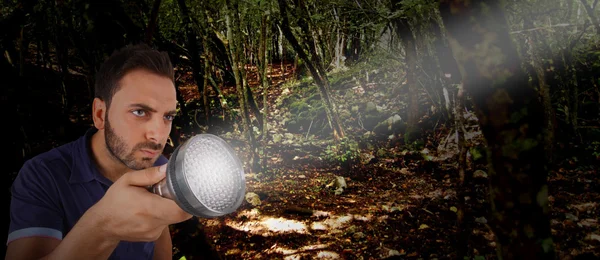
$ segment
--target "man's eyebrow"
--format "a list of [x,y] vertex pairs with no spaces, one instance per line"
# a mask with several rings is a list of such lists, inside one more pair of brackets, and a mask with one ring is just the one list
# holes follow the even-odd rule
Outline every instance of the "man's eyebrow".
[[172,111],[168,111],[167,114],[172,115],[176,115],[177,114],[177,110],[170,110]]
[[[139,103],[134,103],[136,104],[131,104],[130,107],[137,108],[141,108],[141,109],[149,111],[154,113],[158,111],[157,110],[152,108],[149,106],[145,104]],[[171,115],[175,115],[177,114],[177,110],[171,110],[166,113],[166,114]]]
[[152,108],[149,106],[145,104],[140,103],[137,103],[129,105],[129,107],[141,108],[148,111],[153,112],[158,112],[153,108]]

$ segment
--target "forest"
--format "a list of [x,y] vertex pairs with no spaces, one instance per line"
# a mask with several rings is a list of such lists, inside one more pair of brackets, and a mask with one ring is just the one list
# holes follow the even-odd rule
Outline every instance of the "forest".
[[[174,260],[188,259],[598,259],[600,255],[600,175],[600,12],[597,0],[247,0],[117,0],[95,1],[69,0],[4,0],[0,5],[0,74],[0,107],[4,117],[1,135],[5,140],[3,161],[4,205],[10,205],[10,186],[26,160],[82,136],[93,124],[91,116],[95,74],[106,57],[127,44],[144,43],[169,54],[174,66],[178,109],[164,154],[168,158],[177,146],[197,133],[217,134],[233,146],[244,163],[247,194],[238,211],[218,218],[195,218],[170,226]],[[4,235],[8,231],[9,215],[5,212]]]

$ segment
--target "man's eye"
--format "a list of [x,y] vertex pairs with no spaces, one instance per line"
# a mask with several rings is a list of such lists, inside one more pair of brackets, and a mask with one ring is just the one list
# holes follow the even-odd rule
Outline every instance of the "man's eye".
[[174,116],[172,115],[166,115],[165,118],[170,121],[172,121],[174,118]]
[[141,110],[134,110],[133,113],[134,115],[139,116],[143,116],[145,115],[145,111]]

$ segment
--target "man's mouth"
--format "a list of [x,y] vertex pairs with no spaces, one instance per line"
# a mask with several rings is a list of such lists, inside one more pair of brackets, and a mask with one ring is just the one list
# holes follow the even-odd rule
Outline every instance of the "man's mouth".
[[141,150],[143,154],[149,157],[154,157],[160,152],[156,150],[141,149],[140,152]]

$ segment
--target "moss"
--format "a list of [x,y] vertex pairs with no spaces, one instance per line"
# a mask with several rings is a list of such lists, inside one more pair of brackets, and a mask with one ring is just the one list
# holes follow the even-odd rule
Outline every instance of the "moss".
[[412,148],[415,149],[420,149],[420,148],[423,144],[423,140],[420,139],[420,135],[421,133],[418,127],[412,126],[408,126],[405,133],[404,138],[405,143],[407,144],[411,144]]
[[471,147],[469,151],[472,157],[473,162],[478,163],[483,163],[486,158],[485,153],[486,155],[486,150],[484,146],[480,145],[476,146]]
[[298,100],[300,101],[296,101],[291,104],[290,104],[289,108],[292,115],[297,115],[303,112],[308,110],[309,108],[308,104],[302,100]]

